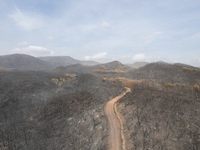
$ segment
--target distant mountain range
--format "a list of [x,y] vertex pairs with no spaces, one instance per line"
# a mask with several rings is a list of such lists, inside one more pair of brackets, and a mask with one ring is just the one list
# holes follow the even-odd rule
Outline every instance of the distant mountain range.
[[87,66],[93,66],[99,64],[98,62],[92,61],[85,61],[77,60],[69,56],[50,56],[46,57],[38,57],[38,58],[51,64],[52,66],[56,67],[63,66],[67,66],[77,64],[81,64]]
[[90,69],[89,73],[90,72],[95,69],[102,70],[117,70],[115,69],[122,70],[127,70],[131,69],[131,67],[126,65],[121,64],[119,61],[114,61],[109,63],[101,64],[97,62],[93,61],[86,61],[77,60],[69,56],[64,56],[38,57],[38,58],[31,56],[23,54],[11,54],[13,55],[8,55],[0,56],[0,70],[11,70],[15,69],[20,70],[46,70],[44,71],[52,70],[58,67],[58,69],[65,68],[64,70],[72,70],[76,72],[75,69],[79,72],[88,72]]
[[93,66],[99,64],[98,62],[92,61],[85,61],[77,60],[69,56],[61,56],[43,57],[39,57],[37,58],[29,55],[21,54],[11,54],[13,55],[8,55],[0,56],[0,71],[4,70],[11,70],[15,69],[20,70],[44,70],[46,71],[55,69],[56,67],[63,66],[63,67],[76,64],[79,64],[87,66]]
[[[39,57],[37,58],[29,55],[21,54],[11,54],[13,55],[8,55],[0,56],[0,71],[7,71],[15,69],[20,70],[41,70],[48,71],[56,69],[56,72],[60,72],[63,69],[64,72],[71,72],[69,71],[76,72],[82,72],[82,73],[86,72],[90,72],[94,71],[101,72],[104,70],[103,72],[108,72],[108,70],[112,71],[113,72],[121,72],[134,69],[138,69],[145,66],[149,64],[150,63],[144,62],[136,62],[132,64],[125,64],[125,65],[118,61],[108,62],[110,63],[101,64],[98,62],[93,61],[89,61],[83,60],[85,61],[75,59],[69,56],[57,56]],[[169,64],[167,63],[162,61],[158,61],[157,64]],[[177,62],[177,65],[182,65],[183,67],[186,65],[182,64],[178,64]]]
[[94,72],[103,73],[116,73],[120,71],[127,71],[132,69],[132,68],[123,64],[118,61],[115,61],[107,63],[103,64],[99,64],[94,66],[86,66],[79,64],[75,64],[68,66],[64,67],[62,66],[58,67],[55,69],[54,70],[55,73],[59,73],[63,74],[68,73],[90,73]]

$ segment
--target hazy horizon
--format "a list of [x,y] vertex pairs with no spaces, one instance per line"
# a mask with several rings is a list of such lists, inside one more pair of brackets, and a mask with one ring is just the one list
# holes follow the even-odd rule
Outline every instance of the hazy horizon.
[[[133,61],[129,63],[125,63],[119,60],[115,59],[116,60],[101,61],[92,60],[78,59],[74,57],[70,56],[59,55],[55,56],[56,55],[50,56],[35,56],[27,54],[21,54],[23,55],[27,55],[32,56],[36,58],[45,57],[70,57],[76,60],[81,61],[92,61],[103,64],[105,63],[109,63],[114,61],[118,61],[123,64],[130,65],[136,63],[153,63],[160,62],[172,64],[180,63],[182,64],[189,65],[191,64],[187,64],[179,62],[169,62],[161,60],[155,61]],[[15,54],[1,55],[0,56],[6,56],[19,54],[20,56],[20,53],[13,53]],[[196,67],[200,67],[200,66],[190,65]]]
[[173,63],[177,62],[187,64],[194,66],[200,66],[200,47],[199,43],[200,37],[200,28],[199,24],[200,20],[200,2],[196,0],[192,2],[188,0],[184,1],[176,0],[178,1],[167,0],[150,2],[146,0],[136,1],[125,0],[121,1],[90,0],[76,1],[68,0],[70,1],[37,0],[33,1],[19,0],[13,1],[0,1],[1,16],[0,17],[0,24],[1,28],[0,43],[1,48],[0,55],[6,55],[18,53],[22,54],[26,54],[37,57],[41,56],[70,56],[79,60],[91,60],[103,63],[117,60],[123,63],[146,62],[150,62],[163,61]]

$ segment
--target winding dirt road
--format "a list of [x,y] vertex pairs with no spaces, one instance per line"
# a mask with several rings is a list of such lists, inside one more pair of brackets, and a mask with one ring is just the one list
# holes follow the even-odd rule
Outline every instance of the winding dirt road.
[[108,119],[109,123],[109,131],[110,129],[109,138],[109,150],[123,150],[124,148],[123,149],[124,145],[122,148],[122,140],[121,129],[124,129],[119,126],[121,126],[120,123],[121,123],[119,119],[120,119],[115,113],[114,107],[116,102],[121,98],[128,92],[131,90],[129,89],[127,89],[127,91],[116,97],[112,99],[108,102],[107,103],[105,107],[105,113]]

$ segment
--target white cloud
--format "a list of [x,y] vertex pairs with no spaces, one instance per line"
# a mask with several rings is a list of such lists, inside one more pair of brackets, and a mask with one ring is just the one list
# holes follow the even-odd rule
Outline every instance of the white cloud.
[[13,19],[18,26],[25,30],[31,30],[45,26],[44,25],[44,19],[41,15],[33,13],[25,13],[20,11],[19,9],[15,8],[17,10],[11,15],[8,16]]
[[28,46],[30,47],[22,48],[16,48],[10,52],[13,53],[19,53],[31,55],[36,56],[40,56],[53,55],[54,53],[54,52],[49,50],[46,48],[39,46]]
[[108,22],[104,21],[103,20],[102,26],[105,28],[109,28],[110,26],[110,24]]
[[53,36],[49,36],[49,38],[48,36],[46,40],[51,41],[55,40],[54,39],[54,37]]
[[29,44],[26,42],[21,42],[23,43],[18,43],[18,45],[23,46],[25,46]]
[[132,57],[134,58],[131,58],[135,61],[142,61],[147,60],[152,57],[148,57],[143,54],[138,54]]
[[106,52],[102,52],[104,53],[99,53],[92,56],[87,56],[83,57],[86,59],[84,60],[88,60],[99,59],[106,58],[107,54]]

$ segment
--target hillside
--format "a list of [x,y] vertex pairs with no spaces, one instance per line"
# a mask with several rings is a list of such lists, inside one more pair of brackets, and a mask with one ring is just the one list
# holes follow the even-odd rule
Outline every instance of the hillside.
[[118,61],[113,61],[108,63],[107,63],[94,66],[96,70],[97,69],[112,70],[117,70],[115,69],[123,70],[127,70],[131,68],[129,67],[128,67],[120,62]]
[[0,67],[8,69],[26,70],[48,70],[52,69],[52,66],[48,63],[32,56],[27,55],[23,54],[14,54],[12,55],[8,55],[0,56]]
[[109,63],[103,64],[101,64],[93,66],[86,66],[79,64],[70,65],[65,67],[58,67],[52,71],[55,73],[63,73],[61,74],[70,73],[89,73],[106,74],[111,74],[111,75],[125,72],[129,70],[130,68],[131,70],[131,68],[124,65],[117,61],[114,61]]
[[[131,79],[141,80],[145,80],[150,81],[161,84],[165,84],[165,82],[168,82],[174,84],[176,83],[181,84],[191,85],[198,84],[200,83],[200,73],[199,68],[197,68],[190,66],[182,64],[175,64],[157,63],[152,63],[138,69],[139,70],[131,71],[125,76]],[[191,68],[195,70],[188,69],[186,68]],[[185,67],[186,69],[183,68]]]
[[127,94],[120,100],[118,104],[118,108],[120,113],[123,117],[124,121],[124,137],[126,141],[126,150],[139,149],[149,149],[158,150],[162,149],[179,150],[199,150],[200,146],[199,136],[200,134],[200,118],[200,102],[200,91],[195,91],[190,87],[174,87],[174,88],[155,86],[149,86],[150,83],[144,82],[140,84],[136,84],[131,87],[132,92]]
[[63,74],[68,73],[91,73],[92,71],[92,67],[88,66],[86,66],[79,64],[73,64],[75,65],[70,65],[65,67],[61,66],[62,67],[58,67],[52,71],[55,73]]
[[[9,72],[2,72],[0,75],[0,132],[0,149],[18,149],[31,150],[40,149],[44,150],[63,149],[81,149],[85,150],[92,149],[107,149],[107,141],[108,129],[106,123],[106,118],[102,110],[106,101],[122,92],[123,88],[119,86],[103,82],[102,78],[87,74],[79,74],[74,77],[69,77],[50,73],[30,71],[13,71]],[[61,84],[54,83],[55,79],[60,80],[65,78],[67,80]]]

